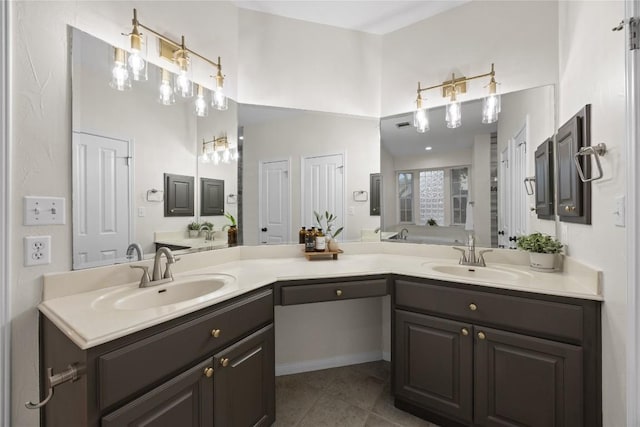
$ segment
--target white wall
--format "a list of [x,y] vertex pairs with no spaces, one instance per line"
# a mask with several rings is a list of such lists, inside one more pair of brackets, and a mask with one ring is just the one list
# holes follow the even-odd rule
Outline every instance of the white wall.
[[[526,176],[535,176],[535,162],[534,153],[539,145],[555,133],[555,116],[554,87],[549,85],[538,88],[510,93],[502,97],[500,118],[498,122],[497,148],[498,158],[507,145],[509,139],[514,138],[524,125],[528,123],[526,151],[527,155]],[[528,221],[527,229],[531,232],[540,232],[551,236],[556,236],[555,221],[538,219],[536,213],[528,208],[535,208],[535,195],[525,197],[527,201]],[[523,184],[517,183],[514,191],[525,191]]]
[[[250,245],[258,243],[259,208],[258,203],[259,161],[290,160],[289,180],[291,187],[291,229],[290,234],[295,242],[301,226],[309,226],[313,224],[301,224],[301,165],[302,157],[345,153],[345,167],[345,231],[344,240],[360,240],[361,229],[373,229],[379,226],[379,216],[369,216],[369,202],[354,202],[352,196],[353,192],[359,190],[369,191],[369,174],[379,172],[380,160],[379,128],[377,119],[341,115],[308,111],[301,111],[296,114],[273,120],[244,126],[243,194],[244,198],[244,242]],[[354,215],[346,214],[351,207],[354,211]]]
[[606,156],[601,159],[605,175],[603,180],[592,183],[592,226],[561,223],[561,235],[570,255],[603,271],[603,288],[605,300],[602,317],[602,385],[604,426],[626,426],[626,344],[625,340],[627,324],[626,281],[626,262],[638,262],[625,259],[625,229],[614,225],[614,198],[625,193],[626,146],[625,141],[625,106],[624,67],[627,42],[623,32],[612,32],[610,23],[618,23],[624,16],[624,3],[620,1],[587,1],[583,2],[563,2],[559,3],[560,27],[559,41],[560,65],[559,104],[559,126],[564,123],[586,104],[592,104],[591,144],[606,142],[608,150]]
[[239,45],[239,102],[376,117],[380,117],[380,100],[381,36],[353,31],[246,10],[240,10]]
[[[459,76],[470,76],[489,72],[492,61],[496,68],[496,80],[500,83],[499,90],[504,93],[557,82],[557,36],[558,32],[557,3],[553,1],[473,1],[384,36],[382,46],[382,116],[406,112],[415,108],[416,87],[419,80],[425,86],[435,85],[449,79],[452,72]],[[487,83],[481,79],[468,85],[468,93],[459,99],[463,101],[485,96]],[[427,96],[426,107],[443,105],[446,101],[436,89],[422,94]]]

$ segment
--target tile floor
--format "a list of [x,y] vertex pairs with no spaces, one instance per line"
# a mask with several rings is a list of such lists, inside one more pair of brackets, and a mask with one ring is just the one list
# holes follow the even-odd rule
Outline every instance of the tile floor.
[[394,407],[389,385],[390,379],[389,362],[379,361],[344,367],[284,376],[276,377],[276,422],[273,426],[284,427],[400,427],[437,427],[436,425],[413,416]]

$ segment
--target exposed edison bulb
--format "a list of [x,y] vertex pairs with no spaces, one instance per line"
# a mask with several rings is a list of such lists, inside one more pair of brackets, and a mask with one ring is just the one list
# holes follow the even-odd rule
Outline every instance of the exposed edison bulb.
[[237,148],[233,150],[232,159],[232,160],[236,161],[239,160],[239,152]]
[[214,165],[218,165],[220,162],[220,156],[218,152],[216,150],[212,155],[212,160]]
[[226,164],[230,163],[231,158],[231,154],[229,149],[228,148],[224,150],[222,156],[222,162]]
[[171,84],[171,79],[170,72],[164,69],[161,69],[161,83],[159,89],[159,102],[164,105],[171,105],[175,103],[175,98],[173,88]]
[[175,90],[181,97],[185,98],[189,98],[193,96],[193,84],[189,76],[188,70],[182,69],[176,74],[175,83]]
[[146,65],[146,61],[142,57],[140,51],[136,50],[132,50],[129,56],[128,61],[129,68],[131,72],[134,81],[140,81],[147,80]]
[[203,164],[207,164],[210,163],[210,158],[207,154],[203,154],[201,157],[201,161]]
[[449,103],[446,107],[446,122],[447,128],[456,128],[461,126],[461,104],[453,98],[452,102]]
[[419,133],[424,133],[429,130],[429,123],[428,110],[425,108],[419,108],[414,111],[414,126]]
[[110,86],[115,89],[121,91],[127,90],[131,88],[131,80],[130,75],[126,67],[126,53],[123,49],[119,48],[114,48],[114,64],[112,70],[111,77]]
[[205,95],[205,90],[203,86],[199,85],[197,87],[197,93],[195,103],[195,112],[197,116],[202,117],[207,117],[209,110],[208,103],[206,102]]

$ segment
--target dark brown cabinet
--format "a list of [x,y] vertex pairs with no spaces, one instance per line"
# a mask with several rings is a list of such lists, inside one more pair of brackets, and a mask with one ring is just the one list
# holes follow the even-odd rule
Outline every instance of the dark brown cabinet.
[[381,193],[382,175],[378,173],[374,174],[370,174],[370,216],[381,216]]
[[[557,135],[557,158],[558,166],[557,171],[558,182],[557,180],[558,215],[562,221],[586,224],[591,224],[591,185],[581,181],[577,171],[574,156],[583,147],[590,146],[590,104],[586,106],[559,129]],[[590,175],[590,156],[579,156],[578,160],[585,174]]]
[[554,219],[554,206],[553,153],[553,139],[549,138],[537,148],[534,155],[535,167],[535,192],[536,212],[539,219]]
[[194,177],[164,173],[164,200],[165,210],[164,217],[187,216],[194,216]]
[[427,279],[410,279],[398,276],[394,282],[394,333],[392,350],[393,389],[396,406],[437,423],[472,426],[601,426],[600,306],[598,302],[495,289],[483,289],[473,286]]
[[395,334],[394,361],[395,366],[394,387],[396,396],[405,398],[417,404],[428,407],[461,420],[471,422],[473,406],[472,394],[473,378],[473,339],[471,335],[472,328],[470,324],[395,309]]
[[200,178],[201,194],[200,202],[201,206],[200,213],[203,216],[224,215],[224,180],[204,178]]

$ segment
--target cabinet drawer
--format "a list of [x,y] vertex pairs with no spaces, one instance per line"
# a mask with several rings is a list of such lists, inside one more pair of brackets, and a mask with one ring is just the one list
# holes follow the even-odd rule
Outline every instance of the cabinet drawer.
[[397,280],[395,284],[395,305],[450,317],[460,318],[473,322],[482,322],[514,330],[543,335],[553,338],[575,342],[581,342],[583,338],[583,310],[581,306],[521,297],[469,290],[431,284]]
[[283,286],[281,288],[281,305],[288,305],[340,300],[358,298],[383,296],[388,294],[387,279],[372,279],[370,280],[362,280],[312,284],[306,284]]
[[273,303],[272,290],[269,289],[241,300],[202,316],[135,343],[101,356],[98,360],[98,395],[100,407],[104,409],[141,390],[177,372],[199,358],[210,354],[248,333],[273,320]]

